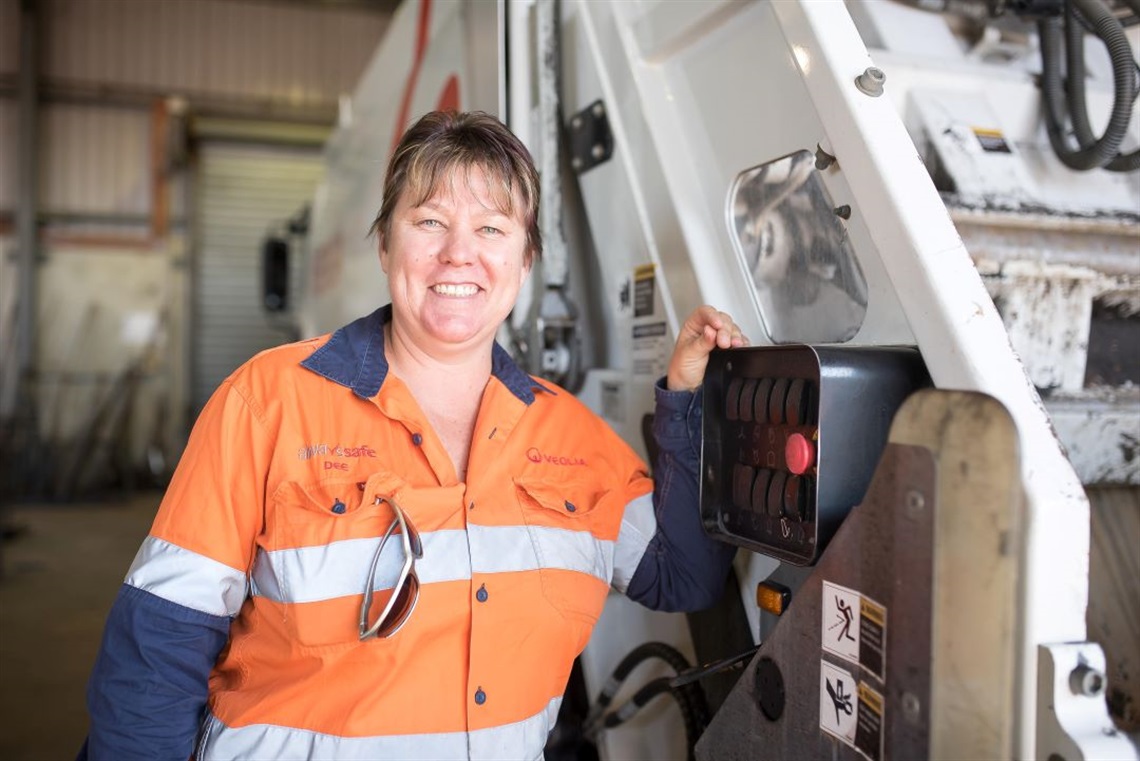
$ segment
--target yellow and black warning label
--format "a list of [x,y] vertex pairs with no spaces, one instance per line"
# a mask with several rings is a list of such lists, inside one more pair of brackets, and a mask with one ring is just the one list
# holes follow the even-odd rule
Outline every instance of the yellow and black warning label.
[[859,753],[871,761],[880,761],[883,757],[884,700],[882,695],[865,682],[860,681],[857,688],[858,699],[857,704],[857,713],[854,731],[854,746]]
[[868,597],[861,597],[859,609],[859,664],[881,680],[885,679],[885,654],[887,626],[887,613],[886,608]]
[[997,129],[974,127],[972,130],[979,142],[983,150],[987,152],[1008,153],[1013,153],[1002,132]]
[[634,292],[633,296],[634,308],[634,317],[645,317],[654,315],[655,299],[655,265],[651,263],[636,267],[634,271]]

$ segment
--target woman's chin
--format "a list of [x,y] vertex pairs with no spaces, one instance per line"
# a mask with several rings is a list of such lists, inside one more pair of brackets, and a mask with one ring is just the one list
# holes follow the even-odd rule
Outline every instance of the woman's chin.
[[[446,320],[437,322],[430,322],[424,326],[424,332],[429,339],[446,345],[455,346],[469,345],[478,342],[480,335],[486,331],[486,325],[482,323],[476,324],[471,322],[459,320]],[[488,334],[492,338],[495,332],[491,330]]]

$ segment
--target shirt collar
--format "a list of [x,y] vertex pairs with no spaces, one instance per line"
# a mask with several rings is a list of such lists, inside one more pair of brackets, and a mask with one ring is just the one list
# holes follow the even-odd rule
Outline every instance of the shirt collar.
[[[335,331],[326,342],[300,364],[307,369],[350,389],[360,398],[371,398],[378,393],[388,372],[388,365],[385,354],[383,325],[391,321],[392,309],[390,304]],[[492,349],[492,375],[519,399],[528,405],[534,401],[536,388],[549,393],[555,393],[525,373],[496,341]]]

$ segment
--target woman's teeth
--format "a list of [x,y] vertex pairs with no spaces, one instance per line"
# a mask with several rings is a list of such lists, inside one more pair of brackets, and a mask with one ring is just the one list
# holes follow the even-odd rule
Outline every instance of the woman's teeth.
[[475,295],[478,291],[478,287],[473,285],[438,284],[433,287],[433,291],[439,295],[457,297],[463,297]]

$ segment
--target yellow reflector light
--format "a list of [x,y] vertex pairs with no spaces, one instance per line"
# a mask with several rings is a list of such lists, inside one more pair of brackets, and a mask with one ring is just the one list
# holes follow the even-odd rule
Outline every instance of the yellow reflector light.
[[779,617],[785,611],[790,601],[790,590],[786,587],[771,581],[763,581],[758,584],[756,594],[757,604],[761,609]]

